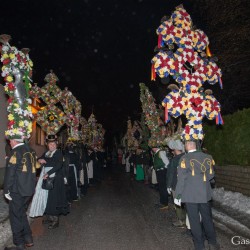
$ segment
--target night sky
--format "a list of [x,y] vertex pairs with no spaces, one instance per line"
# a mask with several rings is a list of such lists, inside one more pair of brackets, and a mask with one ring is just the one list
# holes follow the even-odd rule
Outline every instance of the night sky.
[[127,116],[136,116],[141,110],[139,96],[139,82],[150,84],[151,59],[154,55],[154,48],[157,44],[157,36],[155,32],[160,23],[160,19],[165,15],[170,15],[177,5],[183,2],[184,6],[191,16],[195,24],[202,29],[202,18],[194,14],[194,9],[190,1],[150,0],[83,0],[17,1],[6,0],[1,3],[0,25],[1,34],[5,33],[13,36],[10,44],[20,48],[27,47],[31,49],[30,56],[34,63],[33,81],[40,86],[44,85],[44,77],[52,68],[59,79],[59,86],[63,89],[66,85],[82,104],[82,115],[88,119],[93,106],[98,121],[109,131],[117,131],[126,125]]

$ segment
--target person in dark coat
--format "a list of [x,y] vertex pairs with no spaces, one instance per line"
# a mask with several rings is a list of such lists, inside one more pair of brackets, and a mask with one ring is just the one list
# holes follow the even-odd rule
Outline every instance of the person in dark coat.
[[10,139],[10,145],[12,149],[9,156],[7,160],[4,181],[4,193],[5,197],[9,200],[9,216],[11,228],[13,235],[13,242],[15,245],[15,247],[6,247],[5,250],[21,250],[25,249],[25,246],[32,246],[33,242],[32,233],[27,218],[26,211],[28,207],[29,202],[35,190],[36,180],[36,162],[37,158],[35,153],[28,145],[23,143],[23,140],[19,138]]
[[[209,249],[220,249],[216,239],[216,235],[212,218],[211,205],[209,202],[212,197],[212,192],[210,182],[214,177],[214,161],[211,155],[209,155],[197,150],[196,143],[195,141],[185,141],[185,148],[187,152],[180,160],[178,170],[178,176],[176,188],[176,197],[174,201],[175,205],[181,205],[181,202],[185,203],[186,208],[190,224],[193,239],[195,248],[197,250],[205,249],[204,242],[204,236],[202,230],[202,225],[209,245]],[[202,224],[200,221],[200,215],[201,216]]]
[[101,182],[102,181],[104,177],[103,174],[104,167],[105,161],[105,154],[104,150],[99,147],[96,150],[97,165],[98,167],[98,178]]
[[155,205],[161,209],[161,210],[168,209],[168,201],[167,182],[167,169],[169,162],[169,160],[166,155],[166,151],[159,149],[161,148],[156,146],[152,148],[152,150],[154,153],[153,160],[154,164],[154,168],[156,172],[157,180],[159,189],[160,199],[160,203],[158,204]]
[[65,172],[66,182],[67,196],[68,202],[72,203],[72,201],[77,201],[79,197],[78,189],[79,179],[79,172],[81,168],[80,156],[76,153],[74,147],[73,143],[69,143],[66,147],[64,154],[64,158]]
[[48,197],[45,212],[46,217],[43,221],[43,224],[49,224],[49,229],[53,229],[59,226],[59,215],[66,215],[69,211],[69,205],[67,201],[65,187],[64,183],[63,164],[63,156],[60,150],[57,149],[57,139],[55,135],[49,135],[46,140],[47,144],[49,150],[42,155],[38,160],[39,163],[44,165],[46,172],[43,178],[46,179],[50,176],[55,177],[54,182],[54,188],[48,191]]
[[148,150],[144,151],[143,152],[143,161],[144,177],[144,184],[147,185],[149,184],[149,178],[150,162],[150,157],[151,157],[149,152],[148,151]]
[[135,172],[136,172],[135,168],[136,170],[136,153],[134,149],[133,151],[132,149],[130,158],[129,160],[130,166],[131,180],[134,180]]
[[99,180],[98,164],[98,161],[95,149],[93,149],[89,148],[88,150],[89,156],[89,160],[92,161],[93,167],[93,177],[94,178],[90,179],[90,184],[96,184]]
[[145,161],[145,159],[143,151],[141,148],[137,148],[135,157],[136,167],[136,180],[139,181],[144,181],[144,168],[143,168]]
[[81,163],[82,169],[81,169],[83,176],[81,185],[80,190],[81,188],[81,195],[84,196],[87,194],[88,187],[89,183],[88,176],[87,168],[87,164],[89,161],[89,157],[86,145],[81,145]]
[[[174,156],[170,161],[169,166],[168,164],[167,179],[168,193],[173,195],[173,199],[176,199],[175,192],[177,181],[177,169],[179,165],[180,158],[185,154],[184,151],[184,146],[180,139],[175,139],[177,140],[172,139],[167,143],[168,147],[172,150]],[[174,222],[173,225],[179,227],[183,227],[185,226],[186,214],[185,210],[184,205],[180,206],[175,206],[177,218],[178,218],[178,221]]]

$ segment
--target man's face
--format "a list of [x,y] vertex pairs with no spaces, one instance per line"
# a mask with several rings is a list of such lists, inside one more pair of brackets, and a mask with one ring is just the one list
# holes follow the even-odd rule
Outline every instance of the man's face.
[[157,150],[157,148],[152,148],[153,153],[155,153]]
[[49,152],[50,150],[51,152],[55,150],[56,150],[57,146],[56,142],[49,142],[48,145]]
[[16,144],[16,141],[15,140],[10,140],[9,142],[12,149]]

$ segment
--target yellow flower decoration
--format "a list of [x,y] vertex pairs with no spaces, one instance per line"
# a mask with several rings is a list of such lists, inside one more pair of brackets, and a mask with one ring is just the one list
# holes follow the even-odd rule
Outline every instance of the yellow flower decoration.
[[7,79],[6,77],[7,82],[12,82],[13,81],[13,77],[11,76],[7,76]]
[[194,133],[193,135],[192,135],[195,140],[198,140],[198,135]]
[[28,63],[30,67],[33,67],[33,62],[30,60],[29,59]]
[[32,123],[30,122],[28,126],[28,132],[31,133],[32,131]]
[[23,127],[24,126],[24,122],[22,121],[20,121],[19,124],[20,127]]
[[50,121],[52,121],[56,118],[52,115],[50,115],[49,118]]
[[11,53],[9,55],[10,59],[14,59],[15,58],[15,54]]
[[5,53],[2,55],[3,60],[4,59],[10,58],[9,57],[9,55]]
[[18,129],[15,128],[12,130],[14,134],[18,134]]
[[8,120],[10,121],[14,120],[14,116],[11,114],[8,115]]

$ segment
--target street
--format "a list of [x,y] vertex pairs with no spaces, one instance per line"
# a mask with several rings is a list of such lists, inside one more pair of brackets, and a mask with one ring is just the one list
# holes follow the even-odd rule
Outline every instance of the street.
[[[169,209],[165,211],[161,211],[153,206],[158,202],[158,192],[141,183],[130,180],[130,174],[124,172],[120,169],[115,167],[111,170],[105,170],[105,178],[102,183],[90,188],[87,195],[79,201],[72,204],[71,213],[66,216],[60,217],[60,223],[59,228],[52,230],[47,229],[47,225],[42,225],[42,218],[35,219],[32,225],[35,246],[30,249],[35,250],[55,249],[74,250],[90,250],[137,250],[141,249],[145,250],[178,249],[182,250],[187,249],[193,249],[193,245],[191,237],[185,233],[185,229],[172,227],[172,223],[176,218],[173,204],[169,204]],[[230,238],[217,230],[218,240],[222,249],[245,249],[247,248],[232,245]]]

